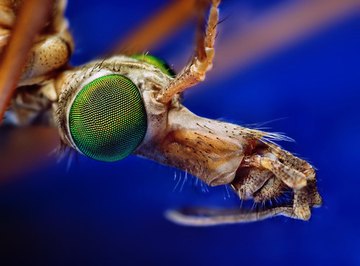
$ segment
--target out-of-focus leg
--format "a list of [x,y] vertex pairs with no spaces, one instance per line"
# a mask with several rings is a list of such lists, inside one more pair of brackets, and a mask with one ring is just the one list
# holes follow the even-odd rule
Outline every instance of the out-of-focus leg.
[[[37,0],[31,0],[23,2],[20,9],[14,26],[12,30],[11,35],[7,44],[2,52],[0,64],[0,123],[2,122],[3,116],[9,104],[18,84],[18,81],[22,73],[23,67],[27,60],[28,54],[33,44],[33,41],[46,22],[49,15],[52,4],[50,0],[43,1]],[[35,17],[33,10],[37,11]]]

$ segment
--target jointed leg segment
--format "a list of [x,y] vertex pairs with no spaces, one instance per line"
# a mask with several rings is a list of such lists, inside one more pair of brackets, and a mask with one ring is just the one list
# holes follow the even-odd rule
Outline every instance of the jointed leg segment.
[[281,195],[282,195],[283,191],[284,191],[285,185],[282,181],[274,176],[272,176],[259,190],[254,192],[253,197],[255,202],[258,203],[264,202],[270,199],[275,199]]
[[214,46],[216,34],[217,25],[219,20],[219,13],[218,6],[221,0],[212,0],[212,4],[210,10],[206,31],[203,42],[198,42],[203,44],[204,47],[200,47],[200,45],[198,45],[195,57],[193,59],[190,64],[185,67],[176,77],[170,84],[168,88],[160,94],[158,95],[157,100],[162,103],[166,103],[170,102],[173,97],[177,94],[182,92],[188,88],[193,86],[205,79],[206,72],[212,68],[212,64],[214,56]]
[[271,143],[266,143],[269,148],[269,152],[270,152],[274,155],[280,160],[281,160],[285,163],[283,164],[288,164],[292,166],[292,168],[293,168],[299,171],[305,175],[307,180],[315,180],[315,172],[313,168],[308,162],[293,155],[289,152],[280,148],[280,147],[276,145]]
[[[295,157],[289,153],[279,149],[274,153],[269,152],[261,155],[256,154],[244,157],[242,165],[244,167],[255,167],[255,169],[262,169],[270,171],[274,176],[273,180],[269,179],[273,182],[270,187],[266,184],[260,189],[258,193],[253,192],[255,203],[273,198],[274,194],[282,190],[282,183],[293,189],[294,194],[293,203],[293,217],[294,217],[304,220],[308,220],[311,214],[310,207],[321,205],[321,198],[316,189],[316,182],[314,178],[314,172],[311,166],[302,160]],[[258,175],[262,177],[263,173]],[[284,163],[280,161],[281,159]]]
[[240,199],[244,200],[253,198],[254,193],[262,189],[262,188],[267,181],[274,176],[270,171],[254,168],[238,172],[235,179],[231,185],[234,190],[238,193]]
[[269,153],[264,155],[254,155],[248,156],[244,158],[244,164],[248,166],[266,169],[270,171],[278,178],[282,180],[285,184],[291,188],[295,189],[299,189],[306,186],[306,176],[302,173],[282,163],[273,155],[273,154]]

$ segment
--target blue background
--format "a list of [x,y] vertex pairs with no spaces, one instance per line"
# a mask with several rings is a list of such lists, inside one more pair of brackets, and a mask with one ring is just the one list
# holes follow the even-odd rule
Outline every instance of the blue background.
[[[318,169],[319,190],[324,199],[324,207],[314,210],[310,222],[303,222],[280,217],[257,223],[205,228],[180,227],[164,220],[163,213],[168,208],[191,205],[238,206],[236,196],[228,196],[225,188],[210,188],[206,191],[191,178],[183,183],[185,173],[133,156],[114,164],[102,163],[79,157],[67,173],[66,163],[52,164],[33,171],[24,178],[0,186],[0,265],[6,265],[5,261],[17,265],[248,265],[280,264],[303,265],[360,265],[360,249],[359,180],[360,176],[359,137],[360,128],[359,107],[360,18],[353,16],[338,22],[308,39],[303,40],[225,78],[206,82],[185,95],[185,105],[198,115],[245,124],[250,124],[284,118],[269,124],[272,130],[284,132],[295,139],[297,143],[282,143],[284,147],[310,160]],[[114,42],[126,34],[166,1],[107,1],[70,1],[67,14],[77,44],[72,63],[79,64],[99,56],[110,48]],[[158,56],[170,59],[191,50],[192,27],[188,26],[152,53]],[[246,7],[253,12],[260,12],[285,1],[233,1],[224,1],[222,16],[230,15],[221,26],[225,32],[236,16],[237,8]],[[168,61],[178,69],[182,67],[181,63]],[[181,174],[180,184],[176,185]]]

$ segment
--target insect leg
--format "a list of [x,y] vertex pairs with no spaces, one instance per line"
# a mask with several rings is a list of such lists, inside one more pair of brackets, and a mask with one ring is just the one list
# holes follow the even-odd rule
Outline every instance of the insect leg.
[[254,201],[257,202],[263,202],[269,199],[272,199],[277,197],[281,195],[282,194],[285,187],[284,183],[279,179],[274,176],[273,176],[265,183],[263,187],[254,193]]
[[195,4],[198,0],[187,0],[185,1],[168,1],[169,3],[148,19],[142,22],[140,26],[134,30],[117,44],[111,54],[118,54],[129,55],[140,54],[153,49],[157,45],[164,39],[173,33],[191,19],[193,18],[193,12]]
[[308,220],[311,214],[310,207],[315,206],[319,206],[322,204],[322,200],[320,194],[318,193],[316,185],[315,172],[313,168],[310,164],[303,160],[294,156],[290,153],[273,144],[269,143],[268,145],[269,149],[274,156],[280,160],[286,165],[290,165],[294,169],[304,174],[306,178],[307,182],[307,186],[302,188],[298,190],[294,190],[294,199],[293,206],[295,215],[304,220]]
[[310,204],[312,207],[320,207],[322,204],[322,198],[319,193],[317,189],[316,181],[314,180],[310,180],[312,181],[308,181],[307,187],[307,191]]
[[[307,186],[308,182],[305,174],[299,171],[294,168],[288,166],[279,161],[277,157],[276,158],[274,154],[269,153],[262,155],[254,155],[245,157],[244,160],[245,165],[262,168],[266,169],[270,171],[278,178],[289,187],[294,190],[293,213],[298,219],[307,220],[309,219],[311,214],[310,209],[311,206],[316,205],[316,206],[321,205],[321,198],[316,189],[316,184],[314,179],[309,180],[309,184],[312,183],[309,187]],[[275,187],[272,193],[276,192]],[[270,193],[273,188],[269,189]]]
[[[175,78],[170,84],[168,88],[157,96],[157,100],[162,103],[166,103],[170,102],[173,97],[177,94],[182,92],[188,88],[193,86],[197,84],[205,79],[206,72],[212,68],[212,64],[214,56],[214,46],[216,34],[217,25],[219,20],[219,12],[218,7],[221,0],[212,0],[212,3],[206,29],[205,35],[203,41],[203,47],[200,45],[198,45],[195,57],[193,59],[190,64],[185,67]],[[198,42],[198,44],[202,42]]]
[[[51,7],[51,1],[44,1],[34,0],[32,1],[24,1],[18,15],[18,19],[14,26],[13,31],[5,49],[2,53],[0,65],[0,123],[2,122],[4,114],[8,105],[9,104],[17,86],[17,82],[21,75],[22,71],[22,66],[26,63],[27,55],[31,48],[33,39],[40,30],[49,14],[49,11]],[[34,16],[34,10],[36,10],[36,16]]]
[[294,193],[294,204],[293,202],[294,213],[297,217],[304,220],[308,220],[311,216],[310,207],[317,207],[321,206],[322,202],[322,199],[320,195],[317,191],[316,184],[315,180],[310,180],[312,181],[309,181],[307,186],[299,190],[295,190]]
[[290,165],[295,169],[301,172],[305,175],[307,180],[315,180],[315,172],[313,168],[308,162],[293,155],[289,152],[280,148],[280,147],[276,145],[271,143],[267,143],[268,148],[269,146],[269,151],[285,164]]
[[248,169],[241,168],[237,171],[235,179],[231,183],[232,188],[236,191],[241,199],[248,199],[252,198],[254,193],[263,187],[268,179],[273,177],[273,175],[270,171],[261,169],[254,168]]
[[256,155],[246,156],[243,161],[244,165],[249,166],[257,167],[269,170],[278,178],[284,182],[288,187],[295,189],[299,189],[307,185],[307,181],[305,175],[299,171],[280,162],[272,153],[268,153],[263,155]]
[[309,220],[311,215],[310,206],[308,198],[308,195],[306,187],[299,190],[295,190],[294,193],[294,200],[293,204],[294,214],[299,218],[303,220]]

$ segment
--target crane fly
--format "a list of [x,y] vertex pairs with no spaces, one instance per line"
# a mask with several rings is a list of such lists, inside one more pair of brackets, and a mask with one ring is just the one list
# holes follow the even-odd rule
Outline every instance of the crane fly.
[[[74,47],[67,21],[64,16],[66,1],[59,0],[49,5],[46,22],[34,39],[33,45],[28,49],[15,91],[12,96],[6,122],[19,126],[40,123],[58,128],[62,149],[68,148],[98,161],[114,162],[133,154],[185,171],[211,186],[229,185],[241,200],[249,200],[263,204],[263,208],[247,210],[222,210],[198,208],[171,210],[166,213],[167,217],[174,222],[184,225],[202,226],[255,221],[279,215],[307,221],[311,215],[311,208],[321,206],[321,198],[317,190],[315,170],[310,164],[280,147],[276,142],[290,139],[283,135],[201,117],[194,114],[181,103],[182,93],[204,80],[207,73],[212,68],[215,51],[215,42],[219,20],[219,0],[196,2],[199,20],[206,27],[200,28],[192,59],[179,73],[175,73],[165,61],[150,55],[128,50],[120,54],[75,67],[70,66],[68,62]],[[16,36],[17,16],[21,21],[26,4],[37,1],[13,1],[1,0],[0,5],[0,51],[6,55],[8,46]],[[268,206],[266,202],[279,198],[290,193],[292,199]]]

